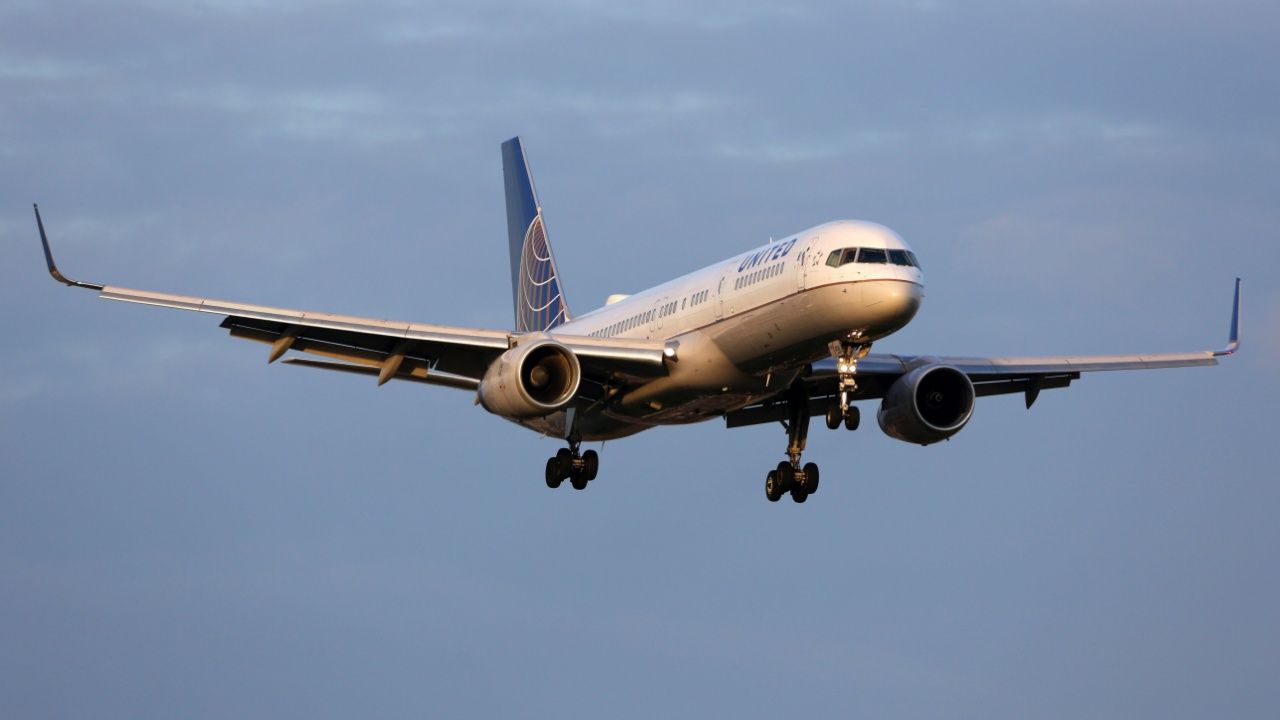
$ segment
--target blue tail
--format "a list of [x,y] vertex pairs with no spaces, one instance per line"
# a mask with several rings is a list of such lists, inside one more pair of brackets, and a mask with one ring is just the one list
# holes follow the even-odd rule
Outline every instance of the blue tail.
[[503,166],[516,332],[546,331],[562,324],[571,318],[546,233],[541,210],[520,138],[516,137],[502,143]]

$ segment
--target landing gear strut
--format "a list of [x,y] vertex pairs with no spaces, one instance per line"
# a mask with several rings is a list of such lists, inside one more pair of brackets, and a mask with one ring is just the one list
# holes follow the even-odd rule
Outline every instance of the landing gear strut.
[[597,476],[599,464],[597,451],[591,450],[579,453],[580,441],[569,440],[570,447],[560,449],[555,456],[549,458],[546,465],[545,476],[547,486],[553,489],[558,488],[565,479],[569,479],[573,489],[581,490],[586,488],[588,483]]
[[780,462],[776,469],[767,473],[765,485],[766,497],[770,502],[777,502],[785,493],[790,493],[793,502],[804,503],[809,495],[817,491],[819,482],[819,468],[814,462],[801,465],[801,457],[806,445],[809,422],[807,389],[802,381],[796,381],[787,392],[788,418],[784,425],[788,433],[787,461]]
[[856,392],[858,386],[856,380],[857,362],[868,354],[871,344],[859,344],[853,337],[831,342],[830,349],[832,356],[836,359],[838,399],[833,401],[826,411],[826,424],[829,429],[836,429],[843,423],[847,430],[856,430],[860,423],[860,414],[857,407],[851,405],[849,401],[850,394]]

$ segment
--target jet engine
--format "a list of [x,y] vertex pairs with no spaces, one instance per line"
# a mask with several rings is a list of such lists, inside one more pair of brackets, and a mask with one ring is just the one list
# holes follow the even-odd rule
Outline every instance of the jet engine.
[[972,383],[966,375],[955,368],[935,363],[920,366],[902,376],[892,384],[883,399],[877,415],[878,422],[884,433],[896,439],[915,444],[926,445],[946,439],[960,431],[970,419],[975,403],[975,393]]
[[577,393],[581,378],[581,371],[578,359],[570,349],[550,339],[528,341],[508,350],[489,366],[478,388],[478,397],[481,404],[489,412],[506,417],[524,419],[545,416],[562,409],[571,402]]

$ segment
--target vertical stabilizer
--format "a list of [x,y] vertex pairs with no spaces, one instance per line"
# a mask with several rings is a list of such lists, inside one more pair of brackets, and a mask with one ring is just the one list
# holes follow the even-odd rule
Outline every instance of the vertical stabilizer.
[[546,331],[571,319],[543,221],[541,210],[520,138],[516,137],[502,143],[503,166],[516,332]]

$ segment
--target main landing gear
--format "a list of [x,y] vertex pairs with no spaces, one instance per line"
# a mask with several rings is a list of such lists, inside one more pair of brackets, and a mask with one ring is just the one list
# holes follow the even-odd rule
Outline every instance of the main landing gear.
[[577,490],[585,489],[588,483],[596,477],[598,470],[598,454],[592,449],[580,454],[578,441],[570,441],[570,447],[560,449],[555,456],[548,459],[546,466],[545,477],[547,486],[553,489],[558,488],[565,479],[569,479],[573,488]]
[[812,462],[801,465],[801,456],[806,444],[809,421],[807,390],[802,382],[798,381],[787,392],[788,418],[784,425],[788,433],[787,461],[780,462],[775,470],[770,471],[766,476],[765,489],[767,500],[776,502],[789,492],[794,502],[803,504],[819,487],[819,467]]
[[598,455],[594,450],[580,451],[581,435],[577,420],[577,409],[572,407],[566,411],[565,424],[565,439],[569,447],[560,449],[555,456],[548,459],[545,472],[545,480],[548,488],[557,489],[566,478],[577,491],[585,489],[588,483],[596,478],[599,466]]

